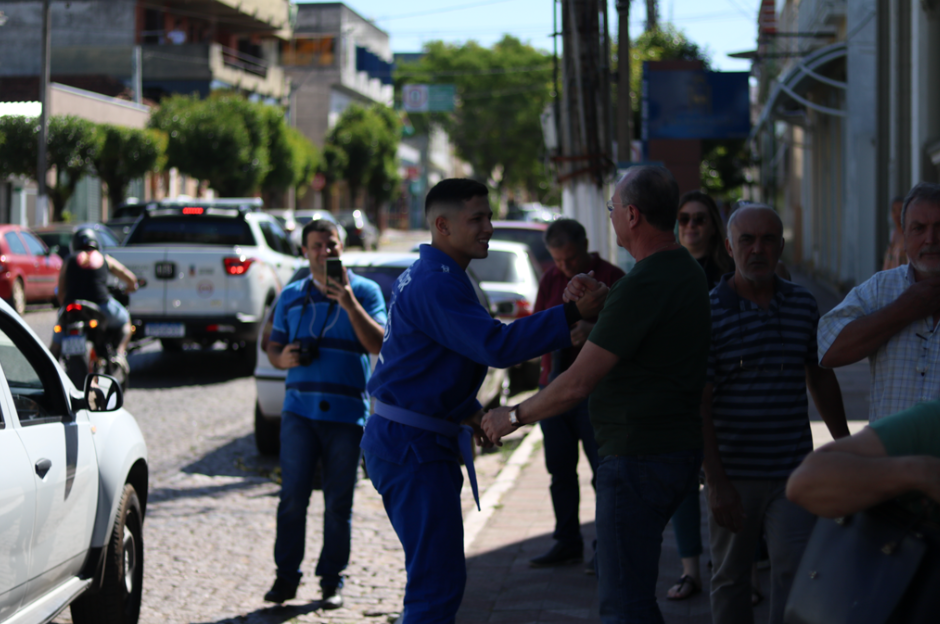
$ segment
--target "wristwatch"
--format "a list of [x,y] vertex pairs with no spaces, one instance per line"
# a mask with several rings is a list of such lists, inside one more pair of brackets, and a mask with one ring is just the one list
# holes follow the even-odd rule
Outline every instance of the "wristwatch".
[[524,424],[519,420],[518,415],[518,411],[519,405],[513,407],[509,413],[509,417],[510,423],[514,428],[518,428]]

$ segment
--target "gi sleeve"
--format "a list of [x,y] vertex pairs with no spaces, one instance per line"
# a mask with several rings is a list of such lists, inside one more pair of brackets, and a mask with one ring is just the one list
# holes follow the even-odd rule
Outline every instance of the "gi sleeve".
[[273,314],[273,328],[269,340],[277,344],[286,345],[290,340],[286,316],[286,310],[288,306],[284,303],[283,290],[282,295],[277,300]]
[[818,360],[821,361],[841,332],[846,326],[857,319],[870,314],[877,310],[875,303],[875,294],[877,280],[873,278],[851,290],[842,302],[825,315],[819,320],[817,332],[817,342]]
[[480,364],[496,368],[506,368],[549,352],[571,346],[570,334],[562,305],[506,324],[493,318],[480,304],[470,284],[465,277],[449,273],[430,274],[422,290],[427,294],[420,299],[415,307],[416,319],[415,325],[436,342]]

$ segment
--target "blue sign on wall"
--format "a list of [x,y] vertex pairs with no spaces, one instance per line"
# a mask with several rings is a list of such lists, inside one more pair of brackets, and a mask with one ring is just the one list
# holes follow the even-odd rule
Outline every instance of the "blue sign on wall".
[[748,72],[711,72],[699,70],[661,71],[648,69],[644,62],[643,107],[643,139],[746,139],[750,132],[749,76]]

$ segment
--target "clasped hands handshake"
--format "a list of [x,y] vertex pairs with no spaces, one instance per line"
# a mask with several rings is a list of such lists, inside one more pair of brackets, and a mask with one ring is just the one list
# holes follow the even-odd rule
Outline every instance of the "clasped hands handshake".
[[[586,274],[577,274],[569,282],[563,295],[564,302],[575,302],[582,318],[595,318],[603,306],[609,291],[608,287],[594,278],[592,271]],[[502,406],[484,414],[480,411],[462,423],[473,427],[475,439],[481,448],[489,448],[495,445],[501,447],[501,438],[518,428],[511,423],[509,415],[513,408],[508,406]],[[572,331],[573,343],[580,329],[576,327]],[[583,339],[578,342],[583,345]]]

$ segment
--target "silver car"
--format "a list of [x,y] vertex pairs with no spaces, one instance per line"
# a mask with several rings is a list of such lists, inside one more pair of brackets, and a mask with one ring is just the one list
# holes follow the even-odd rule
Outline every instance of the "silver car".
[[[283,404],[287,371],[273,368],[265,353],[268,339],[272,330],[272,312],[269,312],[257,344],[257,365],[255,371],[257,398],[255,414],[255,434],[257,448],[261,454],[278,455],[281,409]],[[381,289],[387,305],[390,299],[392,286],[402,272],[413,264],[418,258],[418,253],[398,252],[350,252],[342,255],[343,264],[357,275],[377,282]],[[481,404],[488,407],[507,404],[510,388],[508,372],[504,369],[489,368],[477,397]],[[471,280],[480,302],[486,309],[492,309],[486,295],[471,273]],[[304,267],[295,274],[291,282],[305,278],[309,273],[309,267]],[[376,362],[376,356],[372,356],[372,367]]]
[[46,623],[71,604],[72,621],[78,624],[119,621],[132,624],[138,621],[141,602],[143,573],[143,524],[148,492],[148,465],[146,444],[134,418],[122,408],[123,396],[118,382],[104,375],[88,375],[82,392],[76,389],[34,332],[4,303],[0,303],[0,518],[0,622],[7,624]]

